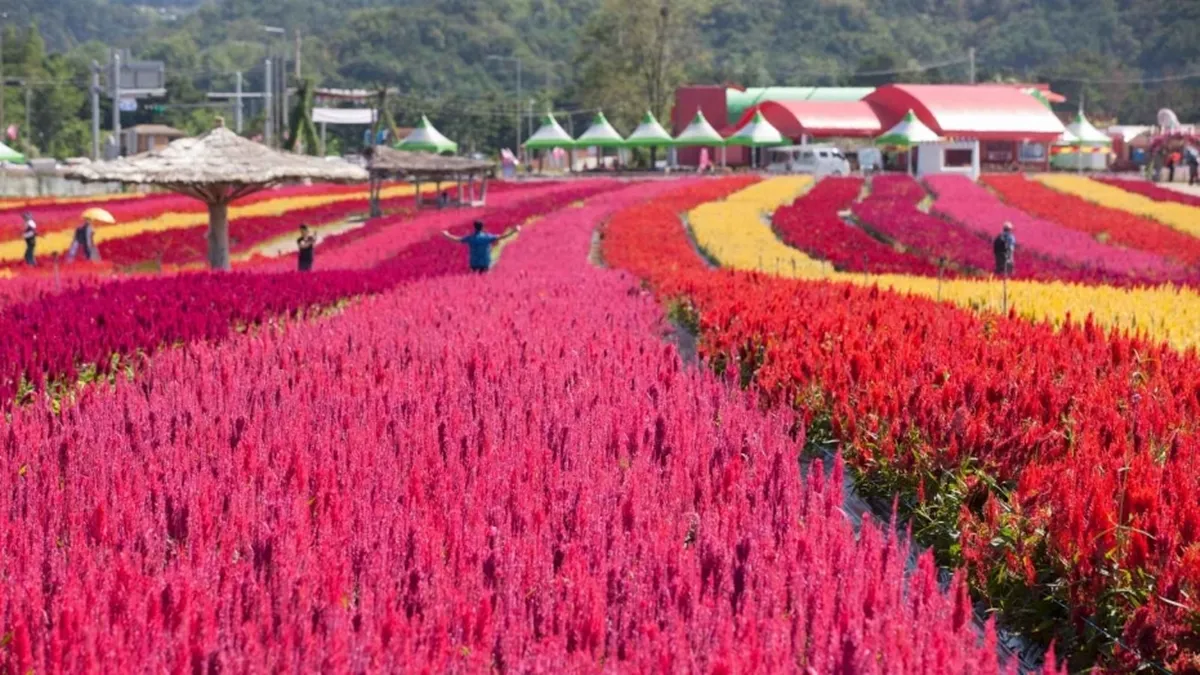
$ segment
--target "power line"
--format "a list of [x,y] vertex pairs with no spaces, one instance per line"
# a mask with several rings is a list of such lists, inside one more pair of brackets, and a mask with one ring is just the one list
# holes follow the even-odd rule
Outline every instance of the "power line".
[[1144,84],[1182,81],[1200,77],[1200,71],[1185,74],[1153,77],[1110,79],[1061,77],[1048,74],[1047,79],[1071,82],[1078,82],[1088,84]]
[[969,56],[965,56],[926,64],[917,63],[909,66],[884,70],[864,71],[846,71],[824,70],[796,71],[788,71],[788,75],[799,76],[828,77],[849,77],[847,78],[892,75],[928,71],[956,65],[969,64],[971,60]]

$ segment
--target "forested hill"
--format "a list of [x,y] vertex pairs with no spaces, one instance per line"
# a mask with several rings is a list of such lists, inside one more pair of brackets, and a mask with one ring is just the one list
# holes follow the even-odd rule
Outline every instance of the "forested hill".
[[[303,74],[327,86],[395,86],[430,107],[454,99],[458,109],[483,108],[512,93],[514,62],[486,58],[521,56],[524,89],[542,105],[619,108],[618,118],[661,105],[665,90],[684,80],[746,84],[875,84],[892,80],[961,82],[967,79],[966,49],[976,48],[978,79],[1047,80],[1074,101],[1084,93],[1090,113],[1143,122],[1159,107],[1173,106],[1186,118],[1200,118],[1200,79],[1171,79],[1200,69],[1200,2],[1193,0],[675,0],[211,0],[7,0],[5,62],[20,61],[20,32],[34,20],[50,52],[99,53],[97,42],[130,48],[136,57],[165,60],[176,81],[172,92],[184,98],[211,88],[229,88],[233,71],[245,71],[251,87],[264,55],[265,25],[282,26],[303,34]],[[947,64],[936,68],[878,75],[932,64]],[[1141,87],[1137,79],[1169,79]]]

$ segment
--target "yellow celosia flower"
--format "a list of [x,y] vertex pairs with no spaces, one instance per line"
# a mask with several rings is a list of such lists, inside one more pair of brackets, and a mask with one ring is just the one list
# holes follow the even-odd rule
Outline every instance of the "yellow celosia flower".
[[1105,207],[1121,210],[1150,218],[1176,229],[1200,238],[1200,208],[1180,203],[1161,202],[1080,176],[1055,174],[1038,176],[1037,179],[1053,189],[1082,198]]
[[789,178],[768,180],[731,196],[727,201],[705,204],[689,212],[687,218],[698,245],[722,266],[749,271],[759,271],[790,278],[842,281],[874,286],[946,301],[973,310],[1000,311],[1007,306],[1025,318],[1062,325],[1069,317],[1078,323],[1091,313],[1099,325],[1136,331],[1179,348],[1200,346],[1200,293],[1168,285],[1139,289],[1013,280],[1005,284],[999,279],[958,279],[950,280],[904,275],[869,275],[834,271],[828,264],[812,258],[780,241],[773,233],[767,213],[792,200],[807,184]]

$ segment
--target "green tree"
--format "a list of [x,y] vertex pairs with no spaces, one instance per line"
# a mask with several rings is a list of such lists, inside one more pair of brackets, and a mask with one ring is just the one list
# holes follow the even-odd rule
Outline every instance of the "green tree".
[[604,109],[612,119],[627,128],[632,127],[647,109],[661,117],[666,117],[676,88],[685,81],[690,72],[700,72],[709,68],[710,53],[702,44],[699,27],[711,8],[706,0],[605,0],[586,25],[576,58],[580,69],[579,91],[584,105]]
[[35,89],[31,118],[32,126],[32,138],[37,146],[46,154],[60,158],[85,155],[90,151],[90,134],[88,98],[85,88],[79,86],[80,82],[86,82],[86,72],[79,72],[74,64],[62,54],[49,56],[45,61],[46,84]]

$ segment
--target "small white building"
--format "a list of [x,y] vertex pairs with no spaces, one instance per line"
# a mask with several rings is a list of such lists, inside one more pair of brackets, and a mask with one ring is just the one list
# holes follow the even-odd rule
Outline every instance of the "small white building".
[[978,140],[963,140],[959,141],[939,141],[916,144],[916,176],[921,177],[928,175],[949,174],[963,175],[977,181],[980,174],[980,145]]

